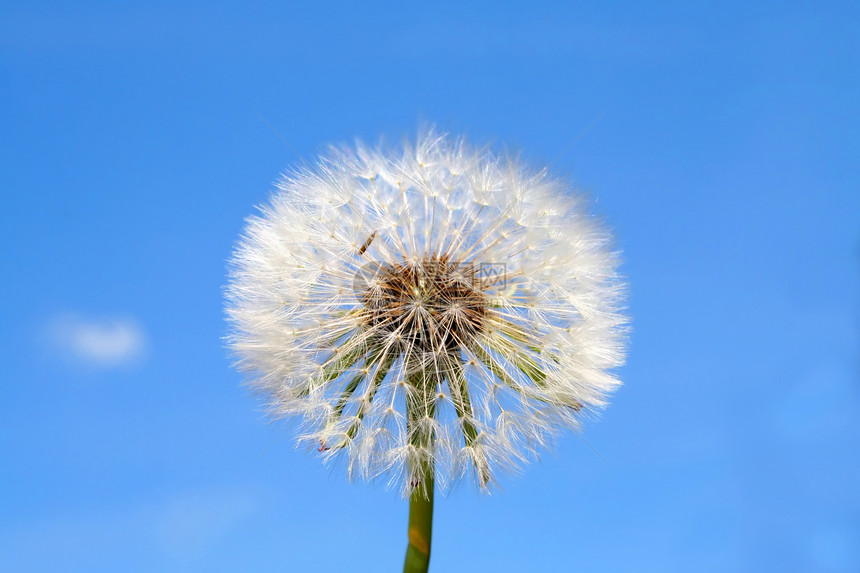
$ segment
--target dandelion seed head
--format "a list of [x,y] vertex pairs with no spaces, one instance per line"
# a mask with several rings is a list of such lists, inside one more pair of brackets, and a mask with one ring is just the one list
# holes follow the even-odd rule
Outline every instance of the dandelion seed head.
[[516,468],[536,455],[564,428],[578,428],[585,413],[598,411],[619,383],[612,371],[624,362],[626,317],[621,313],[624,290],[610,236],[565,183],[484,149],[428,131],[413,144],[394,150],[362,146],[333,150],[313,166],[284,175],[269,203],[250,219],[232,259],[226,309],[231,326],[229,343],[252,386],[266,396],[272,417],[298,416],[303,422],[299,440],[316,446],[323,459],[344,461],[349,477],[372,480],[383,476],[408,494],[421,481],[414,468],[429,464],[442,488],[467,475],[482,489],[488,489],[499,472]]

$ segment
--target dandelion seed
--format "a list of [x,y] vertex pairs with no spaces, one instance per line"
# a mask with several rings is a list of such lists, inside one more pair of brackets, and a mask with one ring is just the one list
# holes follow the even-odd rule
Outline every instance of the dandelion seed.
[[625,318],[620,311],[624,286],[616,271],[618,262],[610,237],[565,184],[511,160],[431,132],[420,135],[415,145],[394,151],[364,147],[332,151],[313,168],[298,170],[279,181],[277,194],[249,222],[232,260],[227,310],[232,329],[230,344],[255,388],[268,397],[273,417],[298,415],[305,422],[299,440],[315,445],[324,460],[343,460],[350,477],[373,479],[383,475],[411,498],[409,551],[414,563],[429,559],[433,490],[467,476],[482,490],[489,490],[497,474],[528,461],[564,428],[578,428],[583,415],[604,407],[608,395],[620,384],[611,371],[624,361]]

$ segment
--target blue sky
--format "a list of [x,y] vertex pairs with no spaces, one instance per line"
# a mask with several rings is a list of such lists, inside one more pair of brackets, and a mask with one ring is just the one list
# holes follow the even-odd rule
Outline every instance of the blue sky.
[[393,490],[348,482],[293,445],[282,426],[266,423],[257,400],[244,390],[222,344],[225,262],[247,216],[298,157],[255,115],[262,114],[305,157],[335,143],[414,135],[421,122],[520,151],[535,166],[554,162],[552,170],[592,196],[595,210],[615,229],[631,285],[632,346],[623,386],[601,419],[588,425],[583,435],[603,459],[573,433],[489,498],[463,486],[437,502],[432,570],[453,572],[564,571],[855,571],[860,569],[860,399],[858,343],[860,236],[860,77],[853,68],[860,55],[860,11],[856,3],[786,2],[547,3],[526,7],[509,3],[327,4],[36,2],[5,2],[0,9],[0,166],[2,170],[0,347],[4,352],[0,424],[0,569],[6,571],[397,571],[405,549],[406,505]]

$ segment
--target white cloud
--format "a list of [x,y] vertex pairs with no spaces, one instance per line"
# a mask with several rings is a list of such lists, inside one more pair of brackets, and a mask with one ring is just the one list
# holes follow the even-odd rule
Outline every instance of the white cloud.
[[91,367],[102,368],[112,368],[135,363],[143,357],[146,347],[146,339],[144,331],[136,321],[130,318],[95,318],[76,315],[64,315],[53,322],[51,330],[54,343],[65,353],[78,362]]

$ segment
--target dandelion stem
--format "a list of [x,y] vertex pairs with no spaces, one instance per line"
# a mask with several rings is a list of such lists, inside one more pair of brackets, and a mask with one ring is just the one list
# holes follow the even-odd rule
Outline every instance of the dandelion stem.
[[434,483],[432,472],[425,477],[422,487],[415,487],[410,496],[410,504],[408,538],[409,542],[407,548],[403,573],[426,573],[429,566],[432,530]]
[[421,420],[430,419],[435,415],[435,392],[440,383],[437,376],[426,376],[425,371],[409,377],[407,396],[407,423],[411,443],[418,453],[412,461],[410,471],[412,484],[408,530],[408,543],[404,565],[403,573],[426,573],[429,567],[432,531],[434,485],[434,472],[433,457],[428,453],[432,450],[434,437],[432,431]]

